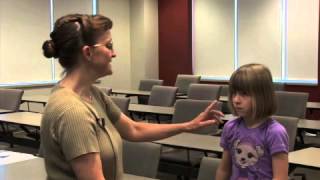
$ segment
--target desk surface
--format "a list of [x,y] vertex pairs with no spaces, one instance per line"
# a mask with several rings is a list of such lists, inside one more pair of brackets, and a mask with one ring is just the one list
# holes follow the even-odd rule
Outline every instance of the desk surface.
[[28,112],[13,112],[15,113],[0,114],[0,121],[3,122],[16,124],[23,125],[31,126],[36,127],[40,127],[41,122],[42,114],[38,113]]
[[[44,163],[43,159],[38,157],[31,160],[24,161],[6,165],[0,165],[0,179],[11,180],[20,180],[24,179],[41,180],[45,180],[47,175],[45,170]],[[155,180],[153,179],[129,174],[125,174],[123,179],[126,180]]]
[[32,159],[37,158],[37,157],[30,154],[16,152],[3,150],[0,150],[0,166],[14,163],[28,160]]
[[[320,109],[320,102],[313,102],[309,101],[311,102],[307,102],[306,108],[309,109]],[[228,101],[228,96],[220,96],[219,99],[219,101],[226,102]]]
[[48,102],[49,96],[50,95],[24,95],[22,98],[22,102],[27,102],[38,103],[42,103],[44,104]]
[[298,128],[303,129],[317,130],[320,131],[320,120],[314,120],[304,119],[300,119],[298,123]]
[[[316,130],[320,130],[320,120],[315,120],[303,119],[299,119],[298,124],[298,128],[301,129],[307,129]],[[221,118],[222,120],[227,121],[236,119],[238,117],[231,115],[233,114],[226,114],[225,116]]]
[[203,135],[190,133],[182,133],[171,137],[156,141],[153,142],[159,144],[160,144],[172,147],[179,148],[183,148],[193,150],[203,151],[208,152],[220,153],[224,150],[220,147],[220,137],[207,135]]
[[152,92],[148,91],[144,91],[129,89],[112,89],[112,93],[115,94],[121,94],[135,96],[150,96],[150,93]]
[[12,110],[2,109],[0,107],[0,114],[14,112]]
[[155,114],[164,115],[173,115],[174,111],[174,107],[155,106],[140,104],[129,104],[129,111],[134,112],[139,112]]
[[320,169],[320,148],[317,148],[311,147],[309,148],[303,149],[296,151],[290,152],[289,155],[289,163],[299,166],[309,167],[314,168]]

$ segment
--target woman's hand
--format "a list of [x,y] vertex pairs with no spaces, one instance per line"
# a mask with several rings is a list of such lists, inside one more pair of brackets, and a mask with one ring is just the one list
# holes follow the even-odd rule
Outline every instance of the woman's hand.
[[218,101],[215,100],[201,113],[195,118],[187,123],[186,128],[187,131],[192,131],[200,128],[203,127],[215,124],[219,124],[222,123],[221,117],[225,115],[220,111],[218,109],[217,111]]

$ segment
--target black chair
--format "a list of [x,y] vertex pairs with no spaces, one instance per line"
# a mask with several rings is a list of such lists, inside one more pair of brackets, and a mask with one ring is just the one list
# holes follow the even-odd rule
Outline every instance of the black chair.
[[[179,176],[186,177],[194,176],[195,172],[197,168],[200,164],[201,159],[206,155],[204,152],[198,151],[181,149],[171,148],[166,148],[164,147],[161,155],[160,162],[160,170],[170,173],[173,173]],[[175,111],[172,119],[172,123],[181,123],[192,120],[194,118],[198,115],[205,110],[205,108],[213,101],[200,100],[182,99],[176,101],[175,107]],[[216,133],[218,131],[218,127],[216,125],[212,125],[193,132],[194,133],[211,135]],[[172,167],[170,168],[165,168],[165,166]],[[221,109],[220,103],[218,109]],[[214,153],[212,156],[216,156]]]
[[220,85],[206,84],[191,84],[189,87],[188,92],[188,96],[187,94],[188,99],[203,100],[218,100],[220,96],[221,87]]
[[[144,91],[151,91],[153,86],[155,85],[159,85],[162,86],[163,84],[163,80],[155,79],[142,79],[144,80],[140,80],[139,86],[139,90]],[[141,104],[147,104],[148,102],[148,98],[150,97],[146,96],[138,96],[138,103]]]
[[218,168],[219,164],[221,161],[221,159],[214,158],[208,157],[203,157],[201,161],[200,167],[199,169],[199,173],[197,179],[198,180],[215,180],[216,172]]
[[156,177],[158,170],[160,155],[161,149],[161,145],[149,142],[131,142],[124,140],[123,143],[123,162],[124,172],[127,173],[135,175],[147,177],[152,178],[156,178]]
[[190,84],[199,83],[200,83],[200,80],[201,76],[194,75],[178,74],[176,79],[175,86],[178,87],[178,94],[181,95],[187,95]]

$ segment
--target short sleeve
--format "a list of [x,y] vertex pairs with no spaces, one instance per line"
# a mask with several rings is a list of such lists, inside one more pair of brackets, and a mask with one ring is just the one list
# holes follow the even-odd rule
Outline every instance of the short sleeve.
[[95,152],[99,152],[99,148],[96,131],[95,120],[93,115],[89,111],[84,108],[75,107],[67,110],[63,113],[59,122],[56,127],[57,133],[56,131],[57,139],[58,143],[60,143],[61,148],[67,160],[69,161],[77,157],[88,153]]
[[220,145],[223,149],[231,151],[230,150],[230,146],[229,148],[230,143],[227,141],[230,140],[231,133],[230,135],[230,133],[232,128],[235,120],[232,121],[228,121],[224,126],[222,132],[221,138],[220,141]]
[[276,153],[284,152],[287,153],[289,152],[289,139],[286,130],[280,123],[276,122],[277,123],[273,124],[269,131],[267,136],[267,140],[268,146],[270,150],[270,154],[273,155]]
[[117,105],[113,102],[109,96],[105,95],[106,94],[102,92],[101,89],[97,88],[98,87],[93,86],[93,93],[97,94],[96,97],[98,97],[100,102],[104,104],[103,107],[105,107],[106,114],[111,122],[114,124],[119,120],[121,113],[121,111]]
[[117,105],[113,102],[109,96],[105,96],[106,108],[106,113],[109,118],[114,125],[119,119],[121,114],[121,111]]

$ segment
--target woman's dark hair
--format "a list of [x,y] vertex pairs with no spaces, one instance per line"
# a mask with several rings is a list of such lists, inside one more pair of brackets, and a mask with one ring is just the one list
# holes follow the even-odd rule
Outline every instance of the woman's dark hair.
[[51,39],[44,42],[42,46],[44,56],[48,58],[54,57],[59,59],[59,62],[64,69],[68,71],[74,67],[78,63],[77,61],[79,53],[84,45],[88,45],[91,46],[97,43],[98,38],[102,35],[108,30],[112,29],[112,21],[108,18],[104,16],[100,15],[74,14],[70,14],[64,16],[60,18],[55,22],[54,29],[50,34]]

